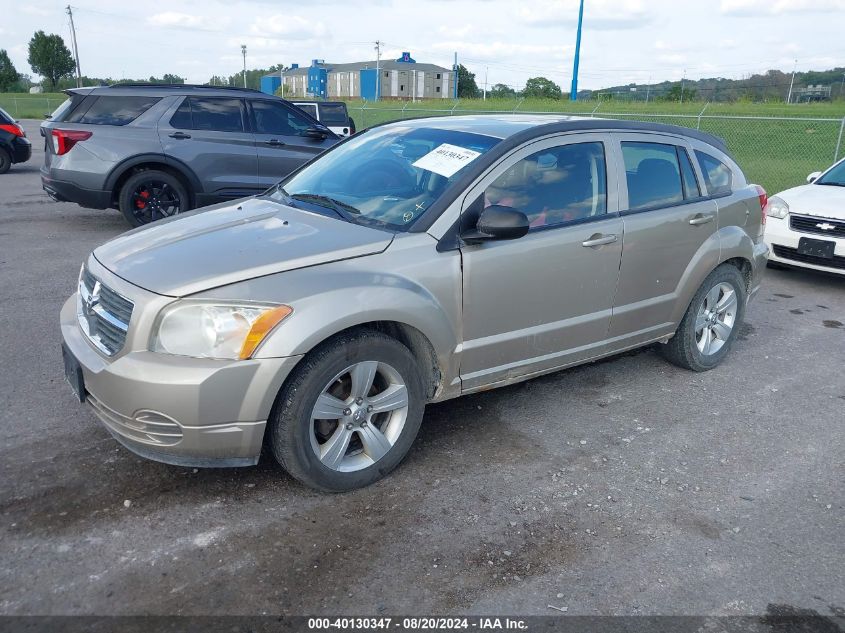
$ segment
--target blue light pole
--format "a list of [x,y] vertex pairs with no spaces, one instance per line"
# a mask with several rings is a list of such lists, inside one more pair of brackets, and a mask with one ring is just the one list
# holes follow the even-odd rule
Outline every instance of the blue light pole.
[[578,22],[574,60],[573,76],[572,80],[570,97],[571,101],[577,101],[578,80],[580,49],[582,27],[584,3],[584,0],[581,0],[579,10]]

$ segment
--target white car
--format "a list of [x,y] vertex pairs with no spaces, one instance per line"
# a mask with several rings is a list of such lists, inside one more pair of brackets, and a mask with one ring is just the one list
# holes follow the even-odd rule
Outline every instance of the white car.
[[845,158],[823,172],[813,172],[807,178],[808,184],[789,189],[769,198],[766,208],[767,220],[764,239],[770,249],[769,262],[841,274],[845,274]]

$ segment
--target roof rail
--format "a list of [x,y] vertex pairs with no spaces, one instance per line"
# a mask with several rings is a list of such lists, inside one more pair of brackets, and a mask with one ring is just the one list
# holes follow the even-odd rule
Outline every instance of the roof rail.
[[124,87],[131,88],[156,88],[165,89],[169,88],[186,89],[200,89],[227,90],[242,91],[260,93],[259,90],[234,86],[224,86],[189,84],[173,84],[161,83],[139,82],[125,82],[121,83],[110,84],[108,88],[120,88]]

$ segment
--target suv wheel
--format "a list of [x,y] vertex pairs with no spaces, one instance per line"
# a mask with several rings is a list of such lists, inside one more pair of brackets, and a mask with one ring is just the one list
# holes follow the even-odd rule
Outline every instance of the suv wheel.
[[119,207],[125,218],[134,228],[160,219],[178,214],[189,209],[189,198],[188,193],[180,181],[171,174],[156,170],[145,170],[132,175],[124,184],[119,195]]
[[7,150],[1,147],[0,148],[0,174],[4,174],[8,172],[11,166],[11,157]]
[[706,371],[715,367],[724,359],[735,339],[744,316],[746,301],[746,289],[744,276],[735,266],[724,264],[714,270],[706,279],[694,297],[673,338],[660,348],[664,357],[674,364],[693,371]]
[[326,491],[344,491],[366,486],[383,477],[396,467],[406,455],[419,430],[424,408],[423,389],[415,359],[407,348],[394,339],[377,332],[364,331],[342,336],[316,349],[304,358],[281,392],[270,420],[269,440],[274,456],[290,474],[309,486]]

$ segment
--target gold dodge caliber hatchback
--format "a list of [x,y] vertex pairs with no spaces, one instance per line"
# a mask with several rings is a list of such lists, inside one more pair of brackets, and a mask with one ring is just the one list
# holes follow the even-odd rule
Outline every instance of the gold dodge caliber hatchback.
[[696,372],[711,369],[724,359],[737,335],[749,298],[757,291],[768,252],[763,240],[765,192],[748,182],[720,139],[691,130],[648,123],[522,115],[518,116],[461,116],[401,121],[373,128],[332,147],[264,194],[178,216],[122,235],[93,251],[81,270],[78,288],[60,313],[66,376],[79,400],[87,402],[113,436],[138,455],[172,464],[210,467],[255,465],[265,442],[283,467],[308,486],[337,492],[370,484],[391,471],[406,455],[419,429],[426,403],[509,384],[658,341],[669,361]]

